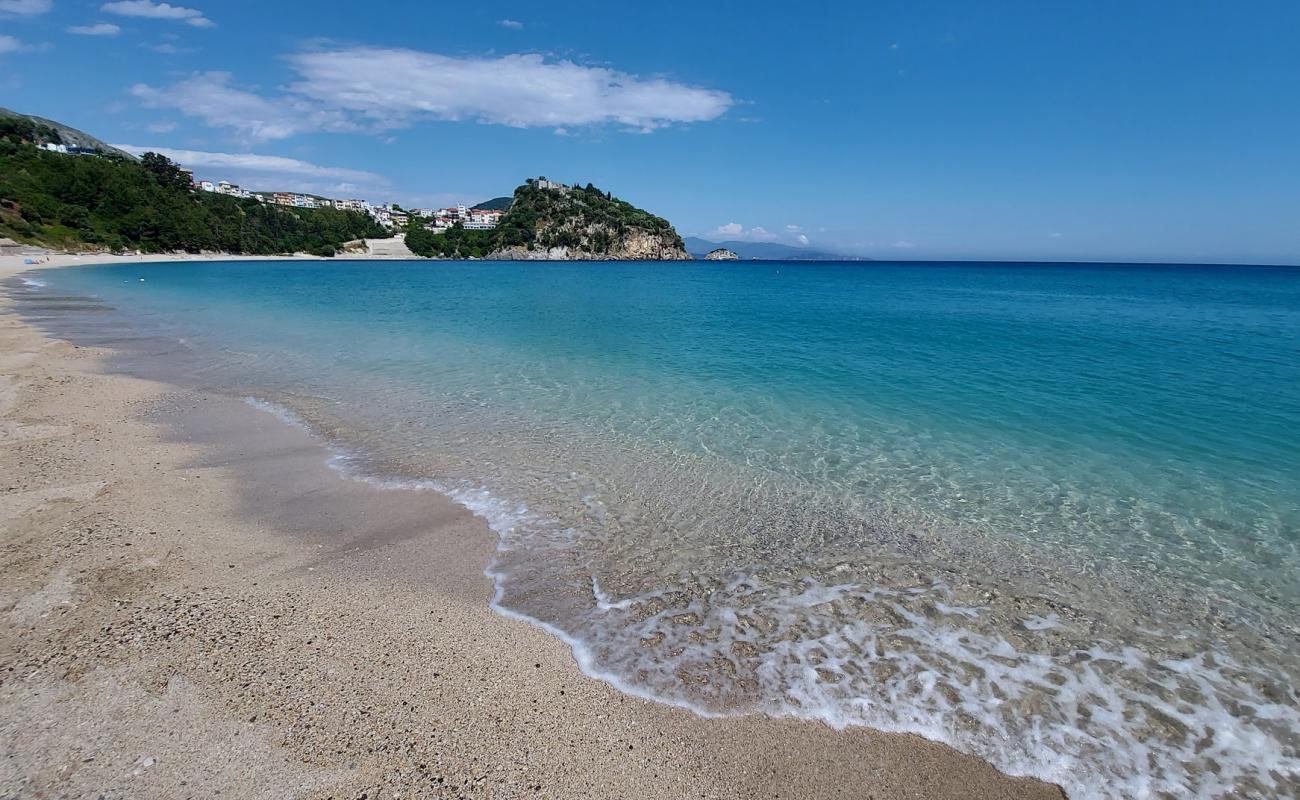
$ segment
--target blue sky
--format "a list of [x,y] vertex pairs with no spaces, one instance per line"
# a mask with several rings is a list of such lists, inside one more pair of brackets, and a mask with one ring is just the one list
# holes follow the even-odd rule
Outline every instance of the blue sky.
[[231,179],[251,188],[305,190],[420,206],[505,195],[530,174],[594,183],[670,219],[682,233],[803,244],[884,258],[1048,258],[1300,262],[1300,2],[1130,2],[574,3],[439,4],[217,0],[86,2],[79,0],[0,0],[0,105],[65,121],[114,143],[165,150],[206,177]]

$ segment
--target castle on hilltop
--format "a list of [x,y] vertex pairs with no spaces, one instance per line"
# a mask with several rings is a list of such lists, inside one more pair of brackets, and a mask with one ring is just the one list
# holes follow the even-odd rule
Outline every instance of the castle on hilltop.
[[531,188],[540,189],[552,189],[565,191],[572,187],[562,183],[552,181],[543,176],[538,176],[540,177],[527,179],[527,183]]

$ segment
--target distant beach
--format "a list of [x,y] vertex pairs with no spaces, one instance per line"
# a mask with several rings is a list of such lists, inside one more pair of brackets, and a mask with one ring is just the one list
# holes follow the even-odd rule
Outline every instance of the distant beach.
[[[541,630],[490,611],[491,583],[483,574],[496,540],[481,520],[434,492],[375,488],[327,468],[330,451],[304,431],[236,398],[119,375],[112,352],[51,339],[15,317],[7,296],[0,320],[0,385],[3,558],[3,658],[0,793],[7,796],[256,797],[701,797],[1060,798],[1055,787],[1004,777],[978,760],[916,737],[753,716],[705,720],[687,711],[629,697],[579,672],[567,647]],[[11,295],[13,274],[30,268],[7,258],[0,271]],[[85,264],[95,259],[60,256],[49,263]]]

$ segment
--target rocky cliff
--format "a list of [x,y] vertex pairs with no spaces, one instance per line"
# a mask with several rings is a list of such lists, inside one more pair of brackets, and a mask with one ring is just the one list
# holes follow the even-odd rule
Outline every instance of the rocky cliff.
[[600,190],[589,184],[585,187],[556,186],[547,182],[545,188],[532,181],[516,189],[513,202],[497,228],[489,258],[540,260],[687,260],[692,257],[686,252],[682,239],[667,221]]

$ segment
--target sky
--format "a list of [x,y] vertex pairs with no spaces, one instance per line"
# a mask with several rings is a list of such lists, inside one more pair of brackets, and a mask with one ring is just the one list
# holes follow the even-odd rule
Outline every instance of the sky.
[[508,195],[529,175],[594,184],[669,219],[684,235],[790,244],[885,259],[1147,260],[1300,263],[1300,3],[1110,0],[1034,2],[655,2],[366,3],[301,0],[0,0],[0,106],[59,120],[119,146],[165,153],[209,179],[228,179],[252,189],[294,190],[422,207]]

